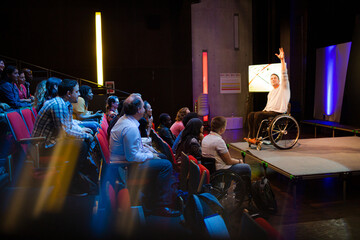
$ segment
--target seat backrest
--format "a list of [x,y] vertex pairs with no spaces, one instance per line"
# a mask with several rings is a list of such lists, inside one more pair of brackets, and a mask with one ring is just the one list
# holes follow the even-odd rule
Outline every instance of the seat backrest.
[[188,185],[188,178],[190,163],[190,161],[187,155],[183,152],[182,151],[181,158],[180,172],[179,183],[179,189],[183,191],[187,191]]
[[31,136],[28,128],[26,125],[25,121],[22,117],[19,112],[15,111],[11,112],[6,113],[6,117],[13,135],[16,141],[18,141],[24,138],[30,138],[30,136]]
[[109,143],[109,137],[108,139],[107,130],[106,132],[101,128],[99,128],[98,131],[102,136],[106,138]]
[[190,161],[189,172],[188,189],[188,193],[191,194],[195,194],[197,193],[200,182],[201,176],[201,171],[199,166],[194,161]]
[[102,154],[104,159],[107,165],[108,164],[110,163],[110,156],[109,143],[106,137],[99,133],[98,132],[95,136],[99,143]]
[[290,115],[291,113],[291,104],[289,101],[287,109],[286,114]]
[[164,154],[167,158],[168,160],[172,162],[173,166],[177,165],[177,163],[175,157],[171,148],[168,143],[167,143],[156,133],[154,129],[151,129],[150,132],[150,138],[151,136],[153,146],[160,152]]
[[32,107],[31,109],[35,117],[36,118],[38,114],[38,113],[35,107]]
[[24,108],[20,110],[20,112],[29,130],[30,134],[32,133],[35,122],[35,116],[31,109],[29,108]]
[[282,240],[283,238],[279,232],[279,231],[274,228],[268,221],[261,217],[257,217],[256,219],[255,217],[255,222],[261,226],[266,232],[268,237],[267,239],[272,240]]
[[246,212],[243,212],[240,225],[240,234],[243,239],[268,239],[268,235],[266,231]]

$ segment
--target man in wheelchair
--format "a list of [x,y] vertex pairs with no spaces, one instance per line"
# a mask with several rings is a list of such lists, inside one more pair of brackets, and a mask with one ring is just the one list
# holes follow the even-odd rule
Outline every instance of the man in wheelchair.
[[284,52],[283,48],[279,48],[279,54],[274,54],[281,60],[281,81],[278,75],[274,73],[270,76],[270,81],[273,88],[269,93],[267,99],[267,103],[263,111],[253,112],[248,113],[248,138],[244,138],[244,140],[252,144],[257,144],[260,140],[256,138],[257,131],[262,120],[270,117],[274,117],[280,114],[286,113],[288,105],[290,98],[290,86],[287,71]]

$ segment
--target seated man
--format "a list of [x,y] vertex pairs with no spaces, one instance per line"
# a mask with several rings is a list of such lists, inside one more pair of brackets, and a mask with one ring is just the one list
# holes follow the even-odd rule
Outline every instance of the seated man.
[[279,48],[279,54],[274,54],[279,58],[281,62],[281,70],[282,76],[280,82],[279,76],[275,74],[272,74],[270,79],[273,89],[269,92],[266,106],[263,111],[253,112],[248,113],[248,138],[243,138],[248,142],[254,144],[258,143],[258,139],[255,139],[258,129],[262,120],[269,117],[273,117],[280,114],[286,113],[288,105],[290,98],[290,84],[289,84],[284,53],[283,48]]
[[132,94],[123,102],[123,108],[125,115],[118,120],[111,131],[110,136],[110,149],[111,153],[110,162],[115,163],[119,161],[134,162],[139,162],[137,169],[139,172],[138,177],[142,177],[146,176],[149,180],[144,189],[144,196],[143,200],[144,208],[150,210],[155,214],[167,216],[178,216],[181,212],[172,210],[169,206],[172,206],[175,193],[173,191],[171,187],[172,181],[172,173],[173,171],[171,162],[165,159],[161,159],[157,153],[151,151],[143,146],[140,134],[138,120],[142,118],[145,112],[143,100],[139,94]]
[[161,115],[160,113],[159,120],[160,124],[159,125],[157,128],[157,132],[162,139],[169,144],[170,147],[172,147],[176,138],[173,134],[170,129],[171,125],[171,119],[170,115],[166,113],[162,113]]
[[[88,183],[83,181],[80,172],[81,172],[87,175],[88,171],[94,170],[87,158],[90,143],[92,142],[94,138],[90,133],[92,129],[75,127],[72,121],[72,107],[71,103],[76,103],[79,95],[79,86],[76,80],[65,79],[60,84],[58,88],[58,96],[45,102],[36,119],[32,135],[34,137],[46,137],[45,144],[40,150],[43,155],[52,155],[57,146],[64,144],[75,147],[80,151],[75,165],[75,169],[70,188],[71,193],[82,195],[86,195],[90,191]],[[63,138],[64,135],[67,138]]]
[[251,178],[251,169],[249,165],[244,163],[241,159],[232,158],[224,140],[223,140],[221,136],[225,131],[227,122],[225,117],[221,116],[218,116],[211,119],[211,130],[209,134],[205,136],[201,143],[202,151],[203,156],[208,157],[215,158],[215,166],[216,170],[227,169],[236,173],[240,175],[245,175]]

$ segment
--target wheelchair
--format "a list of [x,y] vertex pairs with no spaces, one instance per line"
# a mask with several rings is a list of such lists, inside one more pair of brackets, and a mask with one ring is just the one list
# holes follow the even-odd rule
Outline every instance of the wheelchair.
[[[287,113],[278,115],[277,116],[262,120],[258,129],[256,137],[257,140],[256,147],[257,150],[261,150],[263,144],[268,145],[272,144],[277,148],[281,150],[289,149],[296,145],[298,141],[300,133],[299,125],[295,118],[290,115],[290,102]],[[249,141],[249,148],[252,145]]]

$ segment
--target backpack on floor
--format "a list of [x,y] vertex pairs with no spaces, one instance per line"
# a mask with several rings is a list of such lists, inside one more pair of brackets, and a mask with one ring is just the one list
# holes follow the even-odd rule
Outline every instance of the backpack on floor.
[[272,213],[273,214],[277,212],[277,203],[269,181],[266,177],[262,177],[261,179],[256,181],[252,183],[251,190],[252,194],[252,198],[255,203],[256,207],[261,211],[268,213]]

